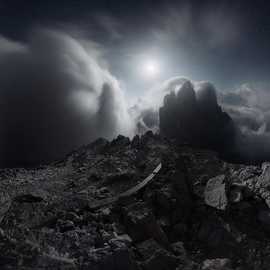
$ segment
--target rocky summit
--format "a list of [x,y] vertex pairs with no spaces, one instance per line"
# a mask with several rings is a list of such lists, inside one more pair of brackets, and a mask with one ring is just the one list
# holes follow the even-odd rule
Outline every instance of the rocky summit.
[[100,139],[69,154],[65,159],[33,169],[1,169],[0,174],[0,269],[53,269],[122,270],[189,270],[194,269],[213,270],[270,269],[270,164],[266,163],[256,166],[233,164],[222,161],[215,152],[199,149],[185,145],[178,145],[172,140],[167,140],[148,131],[145,135],[135,137],[131,140],[121,135],[111,142]]

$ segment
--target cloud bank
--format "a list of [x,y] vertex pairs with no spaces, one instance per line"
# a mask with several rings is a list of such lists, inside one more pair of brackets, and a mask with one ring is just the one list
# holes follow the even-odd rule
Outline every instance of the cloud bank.
[[[238,159],[246,161],[270,160],[270,96],[266,88],[255,88],[245,85],[234,91],[218,92],[212,84],[207,82],[191,82],[187,78],[179,77],[174,77],[151,89],[130,108],[120,83],[108,70],[106,62],[102,56],[102,51],[97,44],[60,32],[47,30],[33,32],[28,42],[24,43],[14,42],[0,36],[0,147],[1,151],[0,166],[31,166],[63,157],[66,153],[81,145],[86,144],[99,137],[111,139],[119,134],[131,136],[137,133],[141,134],[148,130],[158,131],[160,119],[159,110],[163,103],[163,98],[172,92],[180,98],[179,89],[190,82],[196,96],[197,112],[193,113],[188,126],[192,128],[193,123],[206,127],[205,138],[210,131],[210,140],[214,139],[217,129],[223,132],[218,120],[224,116],[222,109],[232,118],[236,132],[223,133],[219,136],[232,144],[230,152],[235,154]],[[196,118],[204,113],[204,118],[200,121]],[[183,109],[185,114],[185,105],[180,102]]]
[[[192,144],[214,149],[219,151],[222,156],[227,158],[231,161],[253,163],[261,162],[270,160],[270,96],[267,86],[257,85],[252,87],[245,84],[235,90],[227,91],[219,91],[215,89],[214,85],[208,82],[192,82],[186,78],[180,77],[175,77],[165,81],[160,87],[150,90],[141,103],[136,103],[139,107],[138,112],[147,112],[158,115],[155,119],[158,125],[160,120],[159,108],[163,106],[166,112],[163,115],[163,124],[170,126],[171,121],[173,129],[166,135],[179,138],[184,136],[184,141],[192,141]],[[196,98],[196,105],[187,106],[187,102],[181,105],[178,97],[187,83],[192,86],[190,92],[194,91]],[[226,123],[229,116],[232,121],[226,129]],[[181,126],[180,133],[176,130],[177,125]],[[182,110],[185,106],[190,108]],[[144,119],[140,113],[140,119]],[[166,114],[169,115],[166,119]]]
[[73,38],[67,34],[46,30],[33,33],[28,43],[24,44],[15,43],[0,36],[0,120],[1,124],[0,131],[0,147],[1,151],[0,162],[1,166],[26,166],[52,160],[61,157],[69,151],[98,137],[105,137],[110,139],[120,133],[128,136],[135,131],[127,110],[123,92],[120,87],[118,82],[102,64],[99,49],[87,42]]
[[237,139],[236,150],[239,154],[239,159],[249,162],[259,162],[267,160],[270,160],[270,95],[268,85],[256,84],[252,86],[248,84],[244,84],[233,91],[219,92],[219,100],[224,110],[228,112],[240,130]]

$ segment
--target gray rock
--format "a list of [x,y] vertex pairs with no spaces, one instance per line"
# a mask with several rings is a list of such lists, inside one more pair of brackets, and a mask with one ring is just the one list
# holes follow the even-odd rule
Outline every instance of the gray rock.
[[156,242],[153,238],[147,240],[137,244],[136,246],[137,250],[142,258],[145,260],[149,259],[150,257],[154,255],[157,250],[162,249],[162,246]]
[[270,186],[270,163],[268,162],[264,162],[262,165],[262,173],[259,178],[258,181],[258,183],[264,187],[266,187]]
[[239,187],[234,187],[230,190],[229,197],[229,201],[233,203],[240,203],[238,202],[242,201],[243,197],[243,192],[241,188]]
[[224,256],[229,253],[233,253],[237,247],[237,243],[235,239],[233,234],[231,233],[231,229],[228,224],[225,223],[221,218],[215,217],[207,217],[202,223],[199,229],[198,234],[198,239],[201,241],[211,249],[213,253],[219,255],[219,256],[223,255]]
[[8,194],[2,191],[1,193],[0,191],[0,222],[1,222],[5,214],[9,209],[11,205],[11,199]]
[[208,260],[210,259],[208,259],[204,261],[202,266],[202,270],[232,270],[232,264],[230,260],[231,259],[223,258],[219,258],[215,259]]
[[151,210],[150,210],[142,203],[137,203],[128,208],[125,209],[125,223],[128,234],[131,236],[132,240],[136,242],[140,242],[148,239],[153,238],[159,243],[166,246],[170,243],[169,242],[166,235],[162,229],[157,222]]
[[158,249],[160,250],[157,250],[153,256],[152,256],[142,264],[144,269],[147,270],[172,270],[176,269],[177,265],[178,265],[179,259],[175,256],[163,249]]
[[226,179],[225,175],[219,175],[209,180],[207,183],[204,194],[205,198],[205,202],[206,204],[219,210],[225,210],[228,204],[228,199],[226,193]]

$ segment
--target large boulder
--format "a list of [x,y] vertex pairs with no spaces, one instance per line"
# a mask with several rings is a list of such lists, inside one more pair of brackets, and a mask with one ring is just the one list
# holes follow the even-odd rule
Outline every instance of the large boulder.
[[206,204],[219,210],[225,210],[228,204],[228,200],[226,192],[226,186],[227,184],[225,175],[220,175],[218,176],[213,178],[208,181],[204,192],[205,200]]
[[202,266],[202,270],[232,270],[232,264],[230,259],[224,258],[218,258],[216,259],[208,259],[204,261]]
[[152,212],[145,204],[141,203],[137,203],[131,206],[124,209],[124,222],[128,233],[131,237],[134,242],[140,242],[152,238],[156,240],[160,245],[168,246],[169,242],[166,235],[159,224],[157,222]]

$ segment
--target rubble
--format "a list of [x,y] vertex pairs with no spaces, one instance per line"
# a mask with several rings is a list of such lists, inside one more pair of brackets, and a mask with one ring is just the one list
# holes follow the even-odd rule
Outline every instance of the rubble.
[[112,142],[100,139],[71,153],[64,159],[49,165],[34,169],[6,169],[1,170],[0,191],[0,269],[35,269],[154,270],[190,270],[209,269],[214,270],[269,269],[270,261],[269,226],[270,222],[269,205],[270,200],[269,177],[269,165],[248,166],[239,164],[231,164],[220,159],[215,152],[193,148],[187,145],[176,146],[174,142],[149,132],[140,137],[136,136],[133,140],[120,136]]
[[203,263],[202,270],[230,270],[232,269],[232,265],[230,260],[228,259],[221,259],[217,258],[219,259],[207,260],[206,259]]

